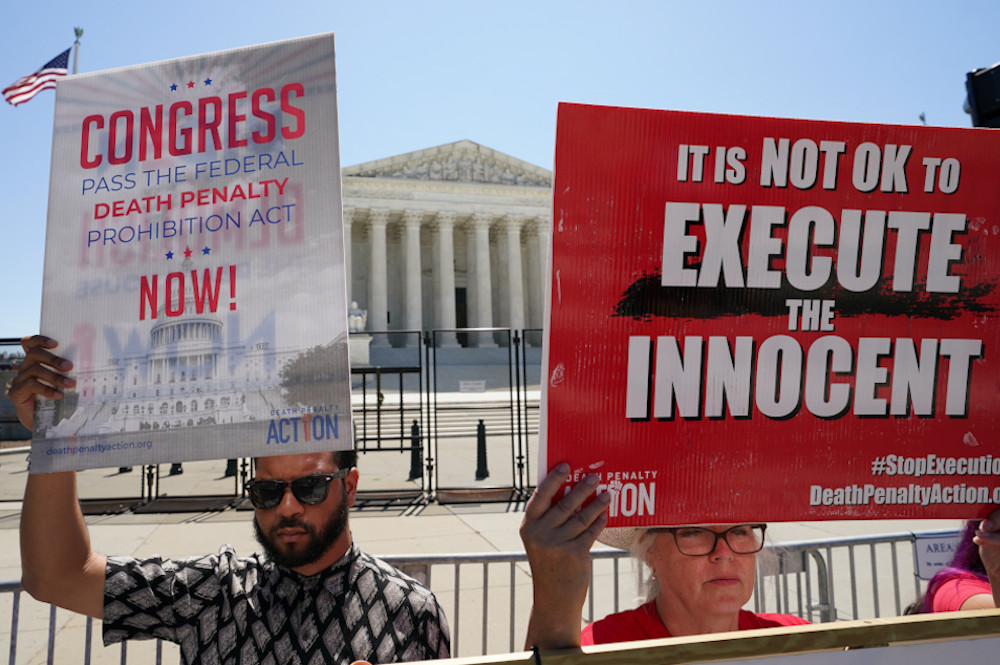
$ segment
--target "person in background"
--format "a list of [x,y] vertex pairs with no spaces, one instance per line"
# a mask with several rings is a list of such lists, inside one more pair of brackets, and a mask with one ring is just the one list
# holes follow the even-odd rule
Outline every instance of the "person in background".
[[[765,524],[717,524],[656,529],[605,529],[609,494],[603,492],[587,502],[596,489],[597,476],[587,476],[555,504],[551,503],[571,468],[564,463],[557,465],[537,487],[526,507],[520,531],[532,570],[533,600],[525,647],[552,649],[809,623],[798,617],[782,614],[757,614],[741,609],[750,599],[754,587],[757,553],[763,548]],[[652,571],[646,603],[635,609],[614,614],[579,629],[590,576],[590,548],[598,537],[607,544],[628,549]]]
[[1000,607],[1000,507],[984,520],[974,520],[967,522],[952,560],[948,565],[936,573],[929,582],[926,593],[906,610],[910,614],[993,608]]

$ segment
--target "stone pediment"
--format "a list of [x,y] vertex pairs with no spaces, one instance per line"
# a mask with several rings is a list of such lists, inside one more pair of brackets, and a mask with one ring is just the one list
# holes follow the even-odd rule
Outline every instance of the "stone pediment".
[[535,187],[552,187],[552,175],[550,171],[467,140],[343,168],[342,173],[344,177],[480,183]]

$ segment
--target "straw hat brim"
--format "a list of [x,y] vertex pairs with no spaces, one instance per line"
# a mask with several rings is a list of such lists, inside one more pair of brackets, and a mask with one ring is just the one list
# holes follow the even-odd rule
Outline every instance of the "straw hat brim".
[[630,550],[640,530],[634,527],[616,527],[614,528],[605,528],[598,537],[597,540],[602,543],[611,547],[626,550]]

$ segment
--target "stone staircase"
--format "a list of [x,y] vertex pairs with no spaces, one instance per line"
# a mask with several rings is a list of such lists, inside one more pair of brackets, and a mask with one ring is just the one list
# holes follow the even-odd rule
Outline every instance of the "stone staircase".
[[[538,432],[539,409],[538,400],[521,403],[519,416],[516,403],[512,408],[509,401],[483,400],[479,401],[463,401],[459,403],[439,402],[436,411],[431,411],[429,405],[424,405],[425,417],[422,421],[441,438],[476,437],[479,420],[483,422],[489,436],[508,435],[520,428],[521,432],[536,436]],[[400,425],[400,409],[398,404],[384,404],[380,415],[370,405],[367,413],[356,407],[353,414],[356,427],[360,433],[366,425],[369,437],[373,435],[380,422],[383,433],[389,432],[398,437]],[[419,420],[419,407],[415,404],[411,406],[404,405],[402,422],[405,429],[404,435],[408,437],[413,420]]]

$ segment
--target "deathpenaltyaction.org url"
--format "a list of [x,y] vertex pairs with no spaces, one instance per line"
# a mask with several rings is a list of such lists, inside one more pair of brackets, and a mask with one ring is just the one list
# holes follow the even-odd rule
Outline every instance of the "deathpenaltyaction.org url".
[[929,486],[911,484],[900,487],[877,487],[872,484],[858,485],[854,484],[842,487],[834,488],[812,485],[810,489],[810,506],[901,505],[918,505],[925,506],[943,504],[1000,504],[1000,487],[969,486],[965,483],[949,484],[935,483]]
[[153,441],[131,441],[129,442],[103,443],[98,443],[87,445],[65,446],[46,450],[46,454],[52,456],[86,454],[102,454],[137,449],[152,449]]

